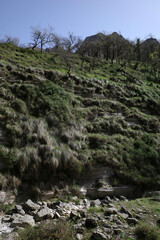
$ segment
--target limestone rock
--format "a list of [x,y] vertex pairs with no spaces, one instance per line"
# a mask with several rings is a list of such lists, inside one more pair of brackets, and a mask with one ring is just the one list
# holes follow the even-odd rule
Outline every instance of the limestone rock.
[[124,213],[128,215],[128,216],[132,218],[132,215],[123,205],[120,210],[120,213]]
[[79,213],[76,211],[71,211],[70,215],[70,219],[79,219],[80,217],[80,213]]
[[83,235],[79,233],[76,234],[76,239],[79,240],[83,240]]
[[97,227],[97,223],[96,219],[92,218],[87,218],[85,222],[85,226],[88,228],[93,228]]
[[136,225],[138,222],[139,221],[135,218],[129,218],[128,217],[127,222],[130,226],[130,223],[132,225]]
[[12,221],[11,220],[11,215],[4,215],[2,219],[3,224],[4,223]]
[[116,208],[112,207],[113,208],[108,208],[105,214],[108,216],[113,214],[117,214],[118,210]]
[[39,220],[52,219],[54,217],[54,213],[52,209],[51,209],[46,206],[43,207],[43,208],[39,210],[35,216],[35,219],[39,221]]
[[15,228],[16,227],[22,227],[33,226],[35,225],[35,221],[34,221],[33,217],[27,214],[23,216],[21,215],[18,216],[18,213],[16,217],[15,215],[15,219],[12,221],[11,226],[11,227]]
[[96,231],[98,232],[93,232],[92,237],[91,235],[91,239],[96,240],[106,240],[107,238],[103,233]]
[[40,209],[40,205],[39,205],[35,203],[31,201],[33,200],[28,199],[26,203],[24,205],[24,209],[31,211],[39,210]]
[[98,199],[94,200],[92,200],[90,204],[90,206],[100,206],[101,205],[101,201]]
[[2,191],[0,191],[0,204],[5,202],[6,196],[7,196],[6,192]]
[[88,208],[90,207],[90,201],[87,199],[83,199],[83,203],[87,209]]
[[25,211],[23,209],[21,205],[16,205],[15,207],[15,211],[21,215],[25,216],[23,215],[25,215]]

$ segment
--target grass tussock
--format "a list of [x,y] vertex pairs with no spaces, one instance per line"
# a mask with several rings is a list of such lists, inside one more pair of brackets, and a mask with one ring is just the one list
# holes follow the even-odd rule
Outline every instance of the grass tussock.
[[135,232],[137,239],[138,240],[159,240],[160,238],[160,231],[159,227],[155,226],[151,224],[143,223],[142,223],[136,227]]
[[21,231],[19,236],[17,240],[50,240],[54,239],[61,240],[75,240],[75,233],[72,226],[70,222],[68,222],[61,220],[56,221],[58,222],[52,221],[48,222],[47,224],[45,223],[41,223],[40,225],[33,228],[29,228],[22,231]]

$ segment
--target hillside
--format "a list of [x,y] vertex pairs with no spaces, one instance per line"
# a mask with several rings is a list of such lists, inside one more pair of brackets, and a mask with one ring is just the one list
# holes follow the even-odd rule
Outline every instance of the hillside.
[[115,172],[110,182],[115,186],[126,183],[136,185],[143,189],[160,187],[159,143],[160,111],[160,87],[159,80],[155,79],[149,66],[147,70],[141,63],[136,71],[132,62],[123,67],[117,64],[111,64],[102,59],[92,71],[88,71],[88,65],[86,61],[83,72],[80,67],[80,59],[78,55],[73,56],[71,76],[67,77],[67,67],[56,54],[35,52],[28,49],[19,48],[12,45],[1,44],[0,75],[1,86],[0,90],[1,146],[0,150],[1,162],[1,187],[5,189],[11,184],[12,189],[27,184],[39,187],[44,185],[50,186],[51,181],[57,185],[59,181],[71,183],[85,176],[92,176],[94,169],[108,167]]
[[[136,239],[142,239],[141,235],[158,240],[159,226],[159,197],[154,197],[152,192],[148,194],[151,198],[145,198],[128,201],[123,195],[132,198],[141,197],[146,190],[158,190],[160,186],[160,99],[160,80],[158,71],[152,67],[151,63],[132,61],[125,62],[112,59],[107,60],[99,57],[94,59],[94,68],[92,56],[86,56],[83,60],[81,55],[74,53],[39,52],[24,48],[20,48],[10,44],[0,43],[0,50],[0,180],[1,212],[7,212],[0,219],[0,235],[4,232],[4,239],[8,239],[7,231],[15,230],[19,227],[33,226],[19,232],[19,239],[49,239],[52,235],[57,239]],[[29,200],[24,204],[29,197],[44,200],[36,204]],[[100,198],[94,201],[86,199],[84,188],[91,199]],[[49,225],[43,224],[45,219],[51,219]],[[12,191],[12,195],[5,199],[5,194]],[[17,202],[22,205],[15,205],[15,196]],[[13,237],[18,235],[13,231]],[[40,226],[38,221],[42,221]]]

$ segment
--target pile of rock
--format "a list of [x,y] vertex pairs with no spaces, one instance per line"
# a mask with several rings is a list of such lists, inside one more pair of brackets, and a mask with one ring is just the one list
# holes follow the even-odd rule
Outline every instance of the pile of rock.
[[[110,197],[106,197],[103,201],[98,199],[94,200],[83,199],[79,201],[71,202],[68,203],[59,201],[57,202],[41,202],[35,203],[29,199],[27,202],[22,205],[17,205],[7,214],[2,217],[2,224],[6,224],[10,228],[10,232],[19,228],[24,228],[28,226],[34,226],[38,224],[42,221],[54,219],[53,220],[59,219],[74,220],[74,228],[77,234],[76,236],[78,240],[83,239],[84,229],[93,229],[91,239],[110,239],[110,236],[122,233],[124,228],[126,229],[130,225],[134,226],[138,222],[139,216],[133,218],[132,214],[123,206],[119,209],[115,208],[113,203],[121,200],[115,197],[111,199]],[[93,211],[100,206],[102,211],[99,212]],[[120,197],[125,201],[128,200],[124,197]],[[88,211],[86,210],[92,207],[92,211]],[[108,208],[102,208],[106,206]]]

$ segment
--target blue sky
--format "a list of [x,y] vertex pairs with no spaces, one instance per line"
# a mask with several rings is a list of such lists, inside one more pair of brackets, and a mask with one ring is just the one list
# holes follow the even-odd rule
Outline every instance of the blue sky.
[[21,43],[29,43],[30,41],[31,26],[39,26],[44,27],[52,25],[56,33],[62,36],[67,36],[68,32],[73,32],[75,35],[80,36],[84,39],[87,36],[95,34],[102,31],[109,33],[116,31],[121,33],[124,37],[134,40],[137,36],[144,40],[150,34],[159,39],[160,39],[160,0],[0,0],[0,40],[6,35],[10,35],[19,38]]

